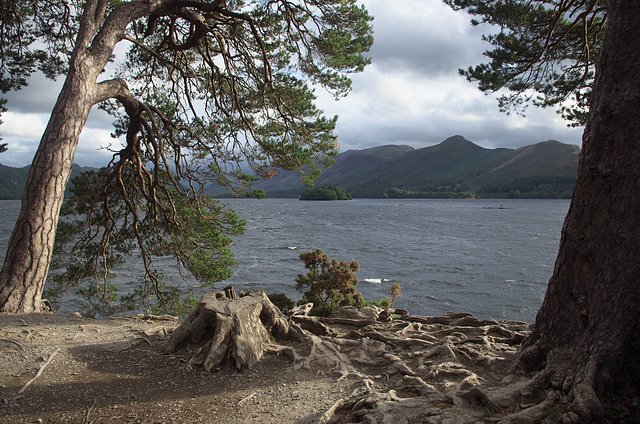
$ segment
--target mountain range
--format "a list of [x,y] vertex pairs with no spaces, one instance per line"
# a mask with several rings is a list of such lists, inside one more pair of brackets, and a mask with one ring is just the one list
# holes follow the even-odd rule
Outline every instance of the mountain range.
[[[553,140],[546,141],[516,149],[501,148],[489,149],[477,145],[458,134],[445,140],[439,144],[419,149],[404,145],[388,145],[359,150],[349,150],[338,155],[333,166],[322,170],[321,174],[316,181],[315,186],[336,186],[347,190],[352,197],[431,198],[462,198],[475,197],[498,198],[508,197],[531,198],[569,198],[575,183],[580,147]],[[254,183],[254,188],[264,190],[269,197],[299,197],[307,188],[300,181],[300,173],[282,171],[275,177]],[[15,168],[0,165],[0,199],[21,199],[29,167]],[[74,165],[72,176],[91,169]]]
[[[436,145],[418,149],[403,145],[389,145],[360,150],[350,150],[338,155],[333,166],[323,170],[315,185],[338,186],[349,191],[353,197],[397,197],[448,198],[481,197],[566,198],[571,196],[576,177],[580,147],[553,140],[546,141],[515,149],[502,148],[488,149],[477,145],[457,134]],[[298,172],[282,172],[275,177],[254,184],[255,188],[263,189],[269,197],[296,197],[307,189],[300,182]]]

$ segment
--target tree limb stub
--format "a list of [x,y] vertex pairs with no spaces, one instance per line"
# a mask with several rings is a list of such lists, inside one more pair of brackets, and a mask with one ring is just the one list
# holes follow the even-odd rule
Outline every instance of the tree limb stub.
[[233,364],[236,369],[251,368],[261,357],[273,338],[278,340],[301,341],[305,338],[301,329],[294,324],[290,324],[278,309],[269,300],[264,292],[241,293],[237,299],[232,288],[228,287],[223,290],[205,294],[194,310],[180,327],[174,331],[164,350],[165,353],[172,353],[186,345],[198,345],[203,343],[192,357],[191,362],[202,366],[207,371],[218,370],[228,363]]

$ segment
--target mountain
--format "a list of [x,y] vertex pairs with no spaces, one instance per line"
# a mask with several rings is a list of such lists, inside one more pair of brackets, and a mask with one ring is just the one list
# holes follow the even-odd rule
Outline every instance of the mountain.
[[[361,150],[349,150],[338,155],[335,159],[335,164],[329,168],[323,170],[321,174],[316,180],[315,185],[340,186],[344,187],[346,181],[360,181],[370,172],[381,166],[385,163],[413,150],[411,146],[397,145],[387,145]],[[293,171],[283,171],[272,179],[261,181],[254,184],[254,188],[265,190],[270,197],[299,197],[307,188],[300,181],[300,173]]]
[[[0,200],[21,200],[30,166],[19,168],[10,167],[0,164]],[[71,173],[71,179],[83,172],[92,170],[96,170],[96,168],[84,167],[74,164]],[[64,194],[68,196],[71,185],[69,184]]]
[[580,149],[577,146],[564,144],[553,140],[551,140],[524,147],[515,150],[515,156],[490,171],[484,180],[499,179],[508,179],[520,177],[532,177],[538,175],[563,175],[572,176],[576,175],[577,169],[578,157]]
[[476,177],[479,173],[483,174],[510,158],[509,149],[485,149],[467,140],[461,136],[455,136],[447,139],[440,144],[412,151],[377,169],[368,175],[368,181],[363,185],[380,184],[386,187],[409,188],[414,188],[435,183],[450,183],[468,182]]
[[[316,185],[339,186],[349,191],[355,197],[567,197],[571,195],[577,171],[579,147],[551,140],[515,149],[500,148],[488,149],[477,145],[459,135],[448,138],[439,144],[415,150],[408,146],[383,146],[362,150],[350,150],[337,156],[335,165],[324,170],[316,181]],[[254,188],[261,188],[271,197],[287,197],[300,195],[305,190],[296,173],[283,173],[273,178],[256,184]]]
[[[336,186],[346,190],[354,197],[431,198],[457,198],[476,197],[495,198],[510,197],[533,198],[567,198],[571,196],[576,177],[580,147],[553,140],[546,141],[515,149],[500,148],[488,149],[477,145],[457,134],[436,145],[418,149],[403,145],[389,145],[360,150],[350,150],[338,155],[333,166],[323,170],[316,182],[316,186]],[[269,197],[299,197],[307,188],[300,181],[300,173],[283,171],[275,177],[255,183],[253,188],[264,190]],[[0,164],[0,199],[20,199],[25,185],[28,168],[11,168]],[[92,169],[74,165],[72,177],[83,171]]]
[[17,168],[8,167],[0,164],[0,200],[15,199],[21,199],[24,189],[28,173],[29,167]]

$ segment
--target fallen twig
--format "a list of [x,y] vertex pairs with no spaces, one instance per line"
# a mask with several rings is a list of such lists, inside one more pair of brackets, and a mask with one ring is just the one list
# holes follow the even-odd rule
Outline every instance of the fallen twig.
[[16,345],[20,348],[21,351],[24,351],[24,348],[22,344],[15,340],[10,338],[0,338],[0,341],[4,341],[15,344]]
[[57,348],[49,357],[47,361],[41,365],[35,376],[24,385],[18,392],[20,394],[24,393],[24,392],[32,383],[34,381],[41,375],[44,370],[51,362],[53,358],[60,350],[60,348]]
[[256,396],[257,392],[254,392],[249,395],[245,397],[238,402],[236,406],[238,407],[242,405],[242,404],[255,396]]

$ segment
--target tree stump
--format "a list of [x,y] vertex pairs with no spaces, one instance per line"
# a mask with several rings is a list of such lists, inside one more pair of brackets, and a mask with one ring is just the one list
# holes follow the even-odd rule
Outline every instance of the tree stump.
[[277,340],[301,341],[306,339],[302,330],[296,325],[288,322],[277,307],[273,305],[264,292],[250,292],[237,297],[231,287],[225,287],[225,291],[217,291],[205,294],[194,310],[187,318],[184,323],[173,332],[163,351],[168,354],[185,347],[199,347],[189,362],[204,366],[205,371],[220,370],[227,362],[237,369],[250,368],[260,360],[273,338]]

